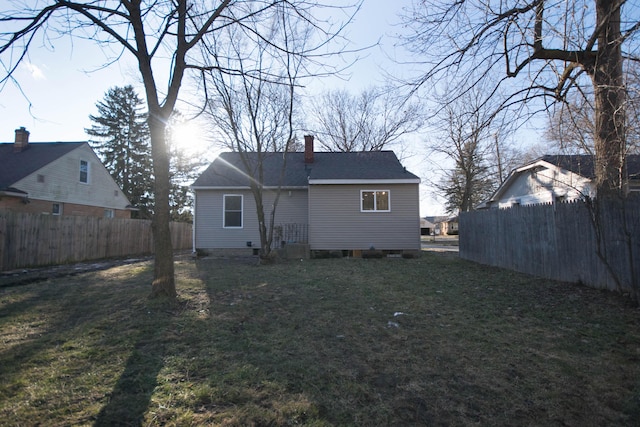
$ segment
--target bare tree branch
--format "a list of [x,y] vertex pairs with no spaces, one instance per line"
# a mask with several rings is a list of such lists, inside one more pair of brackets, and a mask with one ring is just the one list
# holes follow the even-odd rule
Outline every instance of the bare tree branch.
[[[144,87],[152,149],[155,183],[155,206],[153,228],[156,260],[152,293],[174,298],[176,294],[173,267],[173,255],[169,230],[169,190],[170,186],[168,148],[166,137],[166,125],[175,108],[187,70],[206,70],[200,50],[195,48],[204,44],[204,39],[230,28],[253,35],[242,54],[250,54],[254,46],[271,40],[266,32],[269,28],[260,24],[263,16],[274,10],[292,14],[312,25],[309,34],[323,32],[314,48],[300,48],[289,42],[298,35],[290,34],[280,43],[271,43],[270,48],[280,51],[283,57],[292,52],[302,59],[318,60],[339,36],[339,31],[314,19],[314,9],[321,6],[321,2],[301,0],[267,0],[263,1],[221,0],[201,3],[190,0],[119,0],[94,0],[86,2],[66,0],[45,0],[32,6],[24,1],[22,10],[0,10],[0,62],[3,68],[0,85],[15,81],[14,74],[30,50],[38,47],[33,44],[37,33],[46,37],[50,34],[70,36],[72,41],[77,38],[90,39],[100,47],[118,46],[122,50],[109,63],[129,51],[136,59]],[[277,79],[278,73],[274,71],[263,71],[260,63],[252,69],[231,67],[224,69],[224,74]],[[166,58],[171,60],[170,66],[161,73],[159,67],[164,67]],[[164,90],[161,78],[168,76]],[[214,67],[210,70],[223,72],[222,67]],[[286,32],[293,28],[281,28]]]
[[[640,21],[632,3],[621,0],[572,0],[563,9],[548,0],[533,0],[523,3],[515,0],[493,1],[468,0],[443,2],[431,1],[416,1],[413,8],[405,16],[405,24],[415,32],[404,38],[405,44],[412,52],[422,56],[412,65],[422,67],[421,73],[413,80],[406,82],[414,93],[447,82],[450,90],[446,97],[453,102],[473,87],[481,84],[486,87],[486,80],[494,81],[493,90],[483,96],[490,97],[503,92],[507,97],[500,108],[519,102],[531,105],[541,102],[535,110],[546,110],[557,101],[564,102],[571,93],[591,84],[595,91],[597,138],[596,147],[597,181],[602,193],[619,192],[623,187],[620,180],[625,148],[624,81],[622,77],[622,44],[626,43],[630,48],[640,29]],[[506,67],[501,71],[496,67],[500,58]],[[623,33],[620,28],[622,20],[627,24]],[[624,58],[634,58],[633,52],[628,52]],[[497,88],[508,88],[505,92]]]
[[376,151],[388,148],[394,144],[399,144],[404,136],[418,130],[423,125],[423,119],[418,103],[410,103],[393,95],[393,91],[386,88],[371,87],[354,96],[345,90],[329,91],[320,96],[312,105],[307,125],[312,133],[318,135],[320,144],[327,151]]

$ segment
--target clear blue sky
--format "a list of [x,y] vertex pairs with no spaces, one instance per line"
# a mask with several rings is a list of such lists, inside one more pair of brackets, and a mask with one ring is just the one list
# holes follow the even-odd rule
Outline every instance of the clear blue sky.
[[[110,65],[107,69],[100,69],[105,60],[105,54],[93,42],[76,39],[63,38],[56,41],[54,47],[42,48],[35,42],[25,62],[18,70],[14,77],[20,82],[24,95],[10,83],[0,93],[0,142],[13,140],[13,131],[20,126],[28,127],[34,141],[63,141],[86,140],[84,128],[90,126],[88,115],[95,112],[95,103],[103,98],[106,91],[111,87],[131,84],[138,88],[138,93],[142,93],[137,67],[127,52],[118,63]],[[399,20],[397,15],[403,5],[409,5],[411,0],[398,0],[393,2],[366,0],[355,20],[345,33],[353,43],[353,49],[374,44],[380,39],[383,48],[391,53],[394,41],[388,35],[397,30],[391,25]],[[383,81],[378,65],[390,65],[380,48],[372,48],[366,53],[362,53],[360,62],[351,68],[349,82],[338,79],[326,79],[317,88],[341,86],[354,90]]]
[[[12,142],[15,128],[24,126],[31,132],[30,139],[34,142],[67,141],[82,141],[88,139],[84,129],[91,126],[88,115],[96,112],[95,105],[110,87],[131,84],[143,95],[136,65],[126,53],[122,60],[105,69],[101,67],[105,60],[105,54],[93,43],[87,41],[64,39],[55,40],[55,46],[46,48],[34,43],[28,57],[15,75],[21,86],[22,92],[12,84],[7,84],[0,94],[0,142]],[[328,87],[343,87],[355,91],[364,87],[381,83],[383,79],[380,65],[390,69],[393,65],[384,54],[394,55],[393,45],[397,42],[391,36],[401,29],[392,25],[399,21],[398,15],[402,7],[410,5],[410,0],[383,1],[365,0],[362,9],[346,33],[354,48],[372,45],[380,40],[381,46],[370,49],[350,71],[350,80],[332,79],[325,80],[309,90],[321,90]],[[430,172],[424,161],[424,155],[419,142],[422,136],[416,135],[408,157],[403,160],[408,169],[425,179]],[[423,185],[421,191],[421,215],[443,214],[442,204],[432,198],[430,189]]]

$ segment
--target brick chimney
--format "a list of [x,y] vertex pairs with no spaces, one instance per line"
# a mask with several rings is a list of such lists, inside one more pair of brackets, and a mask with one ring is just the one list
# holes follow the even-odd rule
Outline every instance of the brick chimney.
[[15,130],[14,152],[20,152],[26,149],[28,145],[30,132],[28,132],[25,127],[21,127]]
[[305,135],[304,138],[305,143],[304,162],[308,164],[313,163],[314,161],[314,136],[310,135]]

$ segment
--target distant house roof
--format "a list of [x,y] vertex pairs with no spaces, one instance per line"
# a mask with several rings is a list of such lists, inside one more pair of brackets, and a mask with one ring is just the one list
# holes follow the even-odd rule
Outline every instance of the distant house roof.
[[[335,183],[347,183],[351,181],[367,180],[381,182],[404,182],[419,183],[420,178],[405,169],[392,151],[375,151],[371,152],[315,152],[313,163],[305,163],[303,152],[275,153],[262,153],[263,163],[263,185],[269,187],[281,185],[285,187],[306,187],[310,184]],[[244,164],[240,152],[227,152],[220,155],[200,176],[192,186],[196,188],[211,187],[248,187],[251,179],[259,179],[258,166],[259,153],[244,153],[248,165]],[[280,182],[280,171],[286,159],[286,167],[282,182]]]
[[21,192],[11,186],[17,182],[71,151],[86,143],[87,142],[57,142],[55,143],[29,143],[27,147],[21,151],[17,152],[14,149],[14,143],[0,143],[0,191]]
[[[589,179],[595,179],[595,167],[594,156],[590,155],[545,155],[539,159],[582,176]],[[626,162],[627,172],[630,178],[640,176],[640,155],[632,154],[626,156]]]
[[423,228],[435,228],[435,223],[426,219],[427,218],[420,218],[420,227]]
[[547,162],[565,170],[573,172],[586,178],[593,179],[595,176],[594,157],[590,155],[546,155],[538,159]]
[[434,225],[440,223],[448,221],[453,217],[449,216],[444,216],[440,215],[442,216],[428,216],[424,217],[424,219],[434,224]]

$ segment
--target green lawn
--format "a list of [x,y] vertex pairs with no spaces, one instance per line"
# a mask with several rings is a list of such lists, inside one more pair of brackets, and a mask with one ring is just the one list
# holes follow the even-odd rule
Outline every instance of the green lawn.
[[153,265],[142,263],[25,285],[0,287],[0,425],[223,425],[227,426],[268,425],[389,425],[584,426],[637,425],[640,418],[640,312],[621,296],[474,264],[446,255],[426,253],[419,259],[336,259],[295,261],[259,267],[253,261],[209,259],[177,261],[176,267],[179,298],[178,306],[148,300]]

